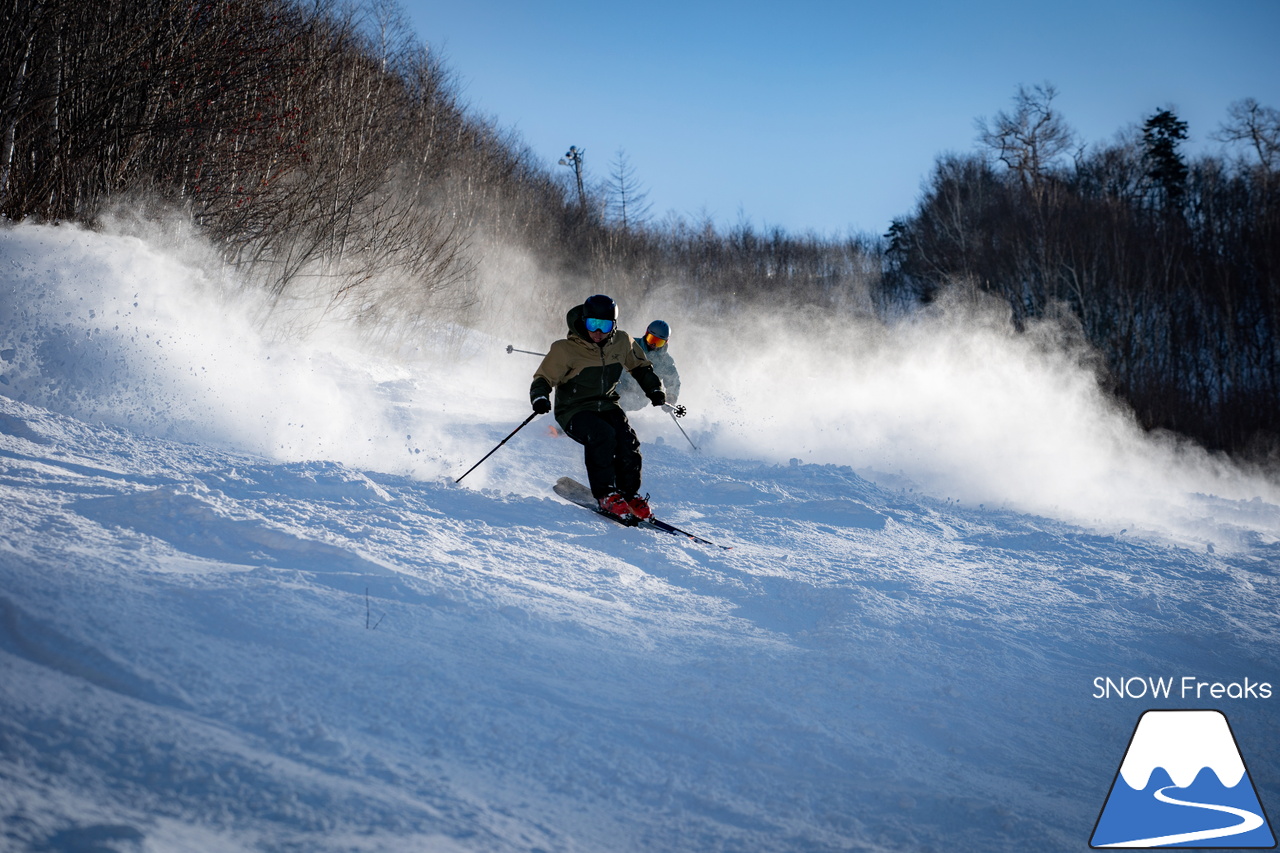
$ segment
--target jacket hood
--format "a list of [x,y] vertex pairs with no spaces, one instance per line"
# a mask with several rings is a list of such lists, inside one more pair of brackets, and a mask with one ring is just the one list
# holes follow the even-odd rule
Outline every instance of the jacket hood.
[[583,307],[581,304],[571,308],[566,314],[566,321],[568,328],[570,334],[585,338],[586,336],[585,326],[582,325],[582,319]]

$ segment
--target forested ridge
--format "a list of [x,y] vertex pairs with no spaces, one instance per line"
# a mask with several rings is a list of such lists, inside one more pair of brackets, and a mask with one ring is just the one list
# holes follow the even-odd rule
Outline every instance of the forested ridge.
[[941,294],[984,295],[1006,302],[1015,326],[1047,315],[1075,325],[1100,354],[1098,370],[1146,427],[1174,430],[1213,448],[1275,462],[1280,415],[1280,112],[1242,96],[1211,132],[1221,144],[1219,153],[1191,158],[1182,152],[1190,130],[1171,107],[1157,105],[1107,144],[1081,141],[1053,105],[1053,86],[1019,87],[1009,110],[979,121],[974,152],[939,157],[917,207],[895,220],[886,235],[831,236],[649,216],[639,180],[622,159],[607,168],[565,169],[463,103],[449,69],[415,37],[392,1],[345,6],[329,0],[139,0],[88,4],[66,0],[8,0],[0,33],[0,214],[8,220],[97,222],[121,206],[156,217],[178,214],[192,222],[245,277],[281,299],[304,290],[340,306],[371,334],[392,325],[401,333],[440,320],[465,320],[476,302],[475,265],[493,246],[519,246],[552,275],[582,277],[623,298],[663,285],[703,315],[725,315],[757,305],[801,305],[894,323],[937,302]]
[[1065,307],[1105,359],[1108,379],[1146,426],[1167,428],[1193,437],[1212,448],[1272,456],[1280,423],[1280,138],[1280,112],[1247,98],[1232,104],[1226,121],[1213,133],[1235,156],[1188,158],[1180,150],[1189,130],[1171,108],[1160,108],[1108,144],[1083,146],[1053,107],[1053,87],[1019,88],[1013,110],[979,123],[982,151],[939,158],[917,210],[892,224],[886,254],[886,288],[927,302],[943,287],[960,287],[993,294],[1009,304],[1015,323]]

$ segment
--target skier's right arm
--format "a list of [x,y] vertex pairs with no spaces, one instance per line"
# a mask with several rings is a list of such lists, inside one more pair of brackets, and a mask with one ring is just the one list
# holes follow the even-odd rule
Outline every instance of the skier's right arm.
[[551,408],[550,399],[552,388],[550,384],[545,378],[538,376],[533,381],[530,388],[530,400],[534,412],[538,414],[549,412]]
[[535,413],[542,414],[551,410],[550,398],[554,385],[562,371],[559,365],[562,359],[557,353],[557,348],[554,343],[535,372],[530,388],[530,401]]

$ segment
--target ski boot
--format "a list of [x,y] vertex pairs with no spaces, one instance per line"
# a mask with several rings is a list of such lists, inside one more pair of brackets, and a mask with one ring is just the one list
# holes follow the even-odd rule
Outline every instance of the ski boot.
[[630,504],[621,493],[615,492],[599,499],[599,507],[601,512],[627,524],[634,524],[636,520]]
[[638,495],[632,495],[627,501],[631,515],[637,519],[643,521],[652,517],[652,512],[646,497],[642,497]]

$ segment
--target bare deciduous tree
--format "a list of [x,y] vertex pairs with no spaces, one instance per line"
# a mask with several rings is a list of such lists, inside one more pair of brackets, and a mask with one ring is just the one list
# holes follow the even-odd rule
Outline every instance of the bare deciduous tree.
[[647,200],[648,192],[642,189],[629,158],[624,149],[619,149],[611,165],[610,177],[607,186],[608,210],[614,220],[620,224],[624,232],[644,224],[651,214],[651,206]]
[[1001,110],[991,121],[980,117],[976,122],[980,142],[991,150],[996,159],[1026,182],[1037,183],[1058,157],[1071,149],[1075,142],[1075,133],[1051,104],[1058,93],[1053,84],[1045,83],[1029,88],[1020,84],[1014,98],[1014,110],[1010,113]]
[[1260,105],[1253,97],[1233,102],[1228,109],[1228,119],[1212,137],[1225,143],[1247,143],[1258,159],[1260,165],[1268,172],[1273,172],[1280,164],[1280,110]]

